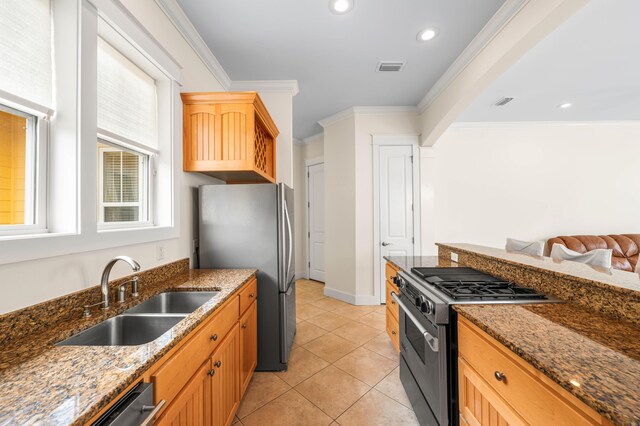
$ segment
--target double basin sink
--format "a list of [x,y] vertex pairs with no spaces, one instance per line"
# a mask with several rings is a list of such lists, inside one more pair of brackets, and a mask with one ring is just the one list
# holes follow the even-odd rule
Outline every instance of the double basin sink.
[[183,292],[169,292],[161,293],[129,309],[122,314],[106,320],[57,344],[59,346],[129,346],[145,344],[156,339],[166,332],[191,313],[219,294],[219,291],[185,291]]

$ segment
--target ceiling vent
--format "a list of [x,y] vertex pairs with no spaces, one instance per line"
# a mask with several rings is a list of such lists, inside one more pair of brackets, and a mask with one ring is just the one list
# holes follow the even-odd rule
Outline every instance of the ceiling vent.
[[379,62],[377,67],[377,71],[382,72],[398,72],[402,70],[405,65],[405,62],[399,61],[383,61]]
[[498,106],[500,107],[505,105],[514,100],[514,98],[512,97],[506,97],[502,98],[493,104],[495,105],[493,106]]

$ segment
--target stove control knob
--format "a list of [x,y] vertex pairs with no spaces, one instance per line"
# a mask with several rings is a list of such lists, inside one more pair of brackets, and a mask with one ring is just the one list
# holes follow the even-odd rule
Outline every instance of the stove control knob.
[[426,298],[422,295],[415,297],[415,303],[416,307],[420,308],[426,301]]
[[423,313],[430,314],[434,312],[435,307],[433,302],[429,300],[425,300],[421,305],[420,308]]
[[406,287],[406,283],[405,280],[400,277],[396,276],[393,281],[398,287],[399,289],[403,289]]

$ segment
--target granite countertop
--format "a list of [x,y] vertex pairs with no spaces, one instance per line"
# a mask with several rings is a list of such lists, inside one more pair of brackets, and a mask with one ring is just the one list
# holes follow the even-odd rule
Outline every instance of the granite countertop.
[[457,263],[445,258],[436,256],[386,256],[383,258],[400,269],[410,273],[412,267],[455,267],[459,266]]
[[[640,424],[640,326],[635,323],[611,317],[574,303],[520,305],[509,304],[475,305],[454,305],[455,311],[469,320],[603,416],[619,425]],[[387,261],[408,272],[414,266],[433,267],[451,267],[460,266],[444,257],[387,257]],[[517,282],[526,287],[527,282]]]
[[592,408],[616,424],[625,425],[640,424],[640,328],[635,324],[613,319],[570,303],[537,305],[455,305],[455,310]]
[[53,346],[54,343],[94,324],[98,319],[81,319],[57,327],[61,329],[49,330],[0,349],[0,361],[4,367],[0,372],[0,424],[32,424],[55,425],[83,424],[116,397],[198,325],[209,316],[255,274],[256,270],[222,270],[192,270],[179,274],[152,288],[142,290],[140,298],[128,305],[136,304],[160,292],[171,290],[196,291],[217,290],[221,293],[199,308],[157,339],[149,343],[137,346],[92,347],[88,346]]

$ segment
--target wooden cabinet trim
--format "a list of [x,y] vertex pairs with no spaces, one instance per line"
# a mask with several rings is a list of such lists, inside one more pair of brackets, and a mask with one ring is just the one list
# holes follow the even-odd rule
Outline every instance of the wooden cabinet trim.
[[246,391],[254,371],[257,366],[257,303],[253,302],[241,318],[239,323],[240,325],[240,396],[242,397]]
[[242,315],[257,298],[257,279],[253,278],[251,281],[246,284],[240,292],[240,315]]
[[387,312],[391,314],[398,322],[399,320],[399,306],[391,296],[391,291],[398,295],[398,289],[395,285],[388,281],[386,281],[386,300]]
[[386,317],[386,329],[387,333],[393,344],[395,348],[398,353],[400,352],[399,339],[399,323],[389,311],[389,308],[387,308]]

